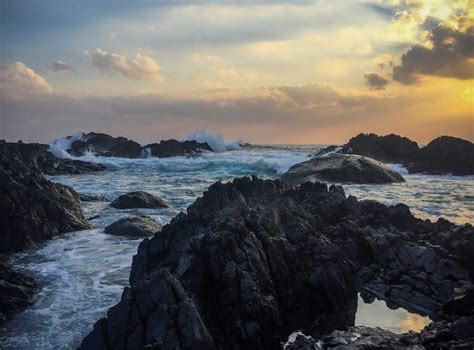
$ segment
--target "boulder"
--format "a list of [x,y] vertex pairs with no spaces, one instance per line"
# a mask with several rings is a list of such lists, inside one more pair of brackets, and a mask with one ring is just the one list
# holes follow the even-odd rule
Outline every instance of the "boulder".
[[316,157],[292,166],[287,172],[282,175],[281,180],[291,184],[300,184],[307,181],[320,181],[341,182],[364,183],[380,183],[403,182],[404,180],[401,175],[386,165],[372,159],[355,155],[331,154],[326,156]]
[[81,201],[84,202],[106,202],[108,201],[107,197],[106,197],[102,195],[93,195],[81,193],[79,195]]
[[153,195],[143,191],[135,191],[127,193],[116,198],[110,205],[115,208],[119,209],[142,208],[167,208],[168,204],[159,196]]
[[92,152],[100,156],[116,157],[137,158],[141,157],[142,146],[136,142],[123,137],[115,137],[101,133],[90,132],[90,133],[84,135],[82,139],[72,142],[71,146],[68,152],[76,156],[82,156],[88,151]]
[[379,136],[375,134],[364,134],[362,133],[352,138],[343,146],[342,153],[348,153],[366,156],[380,161],[392,163],[404,163],[415,158],[418,154],[419,148],[417,143],[405,137],[393,134],[383,136]]
[[442,136],[433,140],[419,151],[415,159],[407,164],[407,169],[412,173],[417,173],[424,172],[432,174],[445,174],[450,173],[454,175],[474,175],[474,145],[472,142],[458,138],[447,136]]
[[8,317],[14,313],[19,311],[30,305],[30,301],[36,288],[35,282],[29,277],[23,275],[13,270],[12,268],[5,264],[0,262],[0,323],[8,319]]
[[142,148],[144,149],[148,149],[151,155],[160,158],[178,156],[185,156],[197,154],[201,153],[204,151],[212,152],[211,147],[206,143],[200,143],[196,141],[179,141],[172,139],[168,140],[164,140],[159,143],[148,144]]
[[23,144],[13,148],[10,144],[0,144],[0,237],[1,243],[0,252],[6,252],[19,251],[29,248],[36,243],[44,241],[62,233],[90,228],[83,215],[80,206],[79,195],[71,188],[67,186],[50,182],[43,177],[36,158],[30,158],[24,155],[25,148],[30,145]]
[[161,230],[161,226],[158,222],[151,218],[146,216],[137,216],[133,217],[128,217],[120,219],[105,227],[105,233],[113,235],[135,237],[144,237],[153,235]]
[[[395,305],[428,315],[439,320],[419,337],[408,334],[402,338],[388,333],[367,331],[368,348],[393,344],[426,344],[430,347],[469,344],[472,338],[472,313],[456,311],[470,304],[468,291],[473,285],[469,259],[458,248],[458,243],[474,241],[474,228],[470,225],[457,226],[442,220],[434,223],[414,217],[405,205],[388,206],[372,201],[358,201],[353,196],[346,197],[342,187],[308,182],[295,186],[278,181],[242,178],[226,184],[216,183],[183,213],[179,214],[157,235],[142,241],[133,260],[130,278],[130,288],[125,288],[120,302],[109,310],[106,318],[99,321],[82,345],[81,349],[141,349],[145,347],[211,349],[218,348],[247,349],[277,349],[296,329],[318,340],[332,331],[354,325],[358,289]],[[339,334],[334,344],[345,338],[345,334]],[[441,245],[436,237],[444,237]]]

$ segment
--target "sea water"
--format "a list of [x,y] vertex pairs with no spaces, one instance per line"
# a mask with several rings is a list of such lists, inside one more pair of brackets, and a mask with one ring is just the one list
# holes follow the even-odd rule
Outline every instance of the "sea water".
[[[33,276],[40,286],[31,306],[0,326],[0,349],[72,349],[79,346],[83,337],[90,332],[95,321],[105,316],[108,308],[119,301],[123,288],[127,285],[131,262],[140,240],[107,235],[103,231],[105,226],[127,215],[148,215],[165,225],[178,213],[183,211],[215,181],[229,181],[236,177],[254,175],[264,178],[277,178],[291,166],[308,158],[320,146],[256,146],[239,148],[235,143],[229,148],[220,148],[218,153],[206,153],[191,157],[151,158],[131,159],[98,157],[88,154],[83,159],[104,163],[109,167],[105,172],[48,177],[50,180],[71,186],[78,192],[86,194],[103,195],[111,200],[121,194],[139,189],[161,196],[170,204],[170,208],[154,210],[141,209],[121,210],[110,208],[107,202],[91,202],[82,204],[85,215],[92,225],[92,229],[70,233],[37,246],[33,249],[9,257],[9,261],[17,268]],[[403,183],[380,185],[365,185],[343,184],[346,193],[354,195],[361,199],[373,199],[387,204],[406,203],[418,217],[434,220],[441,216],[457,223],[472,223],[474,211],[473,176],[458,177],[452,176],[410,175],[394,164],[407,180]],[[355,324],[376,325],[397,332],[412,330],[419,331],[429,320],[400,309],[390,311],[381,300],[366,305],[360,300]]]

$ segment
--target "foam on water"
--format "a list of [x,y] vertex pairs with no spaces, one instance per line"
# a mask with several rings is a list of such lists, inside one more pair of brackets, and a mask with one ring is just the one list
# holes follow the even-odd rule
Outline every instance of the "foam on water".
[[[89,333],[95,321],[104,316],[108,308],[119,301],[123,287],[127,285],[132,257],[140,241],[121,237],[110,236],[102,233],[105,226],[126,215],[150,215],[164,225],[179,212],[183,211],[215,181],[229,181],[236,177],[247,175],[256,175],[263,178],[277,178],[292,165],[308,159],[308,155],[313,153],[320,147],[272,146],[256,146],[231,152],[217,153],[205,153],[197,157],[146,158],[132,159],[99,157],[89,154],[79,158],[105,163],[109,169],[103,172],[48,177],[53,181],[71,186],[80,193],[103,195],[110,199],[129,191],[142,190],[162,196],[172,207],[156,210],[118,210],[109,207],[108,202],[82,203],[86,218],[100,216],[90,221],[94,229],[72,233],[50,241],[32,250],[11,256],[10,260],[13,265],[33,275],[42,287],[34,298],[34,305],[0,327],[0,349],[61,349],[77,347],[84,336]],[[472,188],[474,184],[474,176],[463,177],[414,175],[405,174],[406,183],[371,185],[343,184],[346,193],[355,195],[360,199],[374,199],[387,204],[406,203],[417,216],[434,220],[441,216],[458,223],[472,222],[474,207]],[[387,325],[399,322],[400,317],[385,310]]]
[[67,158],[71,158],[71,156],[67,151],[71,146],[73,142],[78,140],[82,140],[84,136],[84,132],[76,132],[75,134],[58,139],[54,141],[49,144],[49,151],[55,155],[55,157],[62,159]]
[[239,140],[231,142],[225,142],[223,135],[215,133],[209,133],[202,129],[197,130],[191,134],[184,137],[179,140],[182,141],[189,141],[193,140],[202,143],[206,143],[210,146],[213,151],[218,153],[233,150],[239,150],[244,141]]

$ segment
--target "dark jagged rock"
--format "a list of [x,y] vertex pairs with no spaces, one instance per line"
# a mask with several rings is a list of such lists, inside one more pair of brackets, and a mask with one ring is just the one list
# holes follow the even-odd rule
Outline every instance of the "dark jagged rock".
[[48,151],[49,147],[48,145],[32,143],[33,144],[15,143],[0,143],[0,154],[6,162],[7,160],[26,163],[38,168],[42,173],[49,175],[72,174],[80,174],[88,172],[102,171],[106,169],[105,165],[70,159],[57,159],[52,153]]
[[351,138],[347,144],[345,144],[342,150],[343,153],[351,153],[366,156],[381,161],[386,162],[403,163],[416,158],[418,154],[419,148],[417,143],[405,137],[393,134],[383,136],[379,136],[375,134],[365,134],[361,133],[355,137]]
[[281,180],[291,184],[300,184],[304,182],[311,181],[349,182],[356,183],[384,183],[401,182],[405,181],[401,175],[386,165],[370,158],[354,155],[332,154],[327,156],[315,157],[311,159],[297,164],[291,167],[287,172],[282,175]]
[[81,201],[86,202],[104,202],[108,201],[107,197],[102,195],[93,195],[80,193],[79,196]]
[[123,137],[113,137],[109,135],[101,133],[90,132],[84,135],[82,139],[72,142],[71,146],[68,152],[76,156],[83,156],[88,150],[100,156],[116,157],[137,158],[141,157],[142,146],[136,142]]
[[151,155],[159,158],[178,156],[185,156],[202,153],[203,151],[207,151],[212,152],[211,147],[206,143],[200,143],[196,141],[179,141],[172,139],[168,140],[164,140],[159,143],[155,143],[144,146],[143,149],[148,149]]
[[151,218],[146,216],[137,216],[135,217],[128,217],[120,219],[109,225],[104,229],[105,233],[114,235],[134,237],[142,237],[151,236],[161,230],[161,226],[158,222]]
[[[147,345],[170,349],[204,349],[225,348],[272,349],[279,346],[283,336],[298,327],[316,330],[347,325],[353,323],[357,297],[352,264],[340,252],[339,248],[314,231],[314,222],[298,204],[307,196],[301,191],[292,191],[289,186],[279,182],[244,179],[225,185],[217,183],[201,198],[188,208],[187,214],[180,214],[157,235],[142,242],[133,263],[130,289],[125,290],[120,303],[109,311],[107,319],[88,336],[83,344],[82,349],[102,348],[99,344],[109,344],[110,348],[120,348],[127,344],[129,349],[137,349]],[[311,190],[306,194],[316,202],[328,196],[326,186],[307,185]],[[341,202],[340,210],[345,211],[344,197],[339,188],[332,188],[335,201]],[[184,311],[190,316],[181,316]]]
[[[415,218],[404,204],[390,207],[371,201],[358,201],[353,197],[346,197],[341,187],[314,183],[305,183],[297,187],[277,181],[242,178],[227,184],[216,183],[189,207],[186,214],[180,214],[157,235],[142,242],[133,261],[129,288],[124,291],[120,303],[109,310],[107,318],[100,321],[82,345],[85,349],[120,349],[126,345],[130,349],[148,348],[177,349],[195,348],[276,349],[295,330],[299,329],[317,339],[325,333],[341,327],[353,325],[358,288],[396,305],[419,311],[437,318],[436,334],[450,333],[459,344],[467,343],[471,337],[468,322],[470,315],[448,314],[443,311],[445,305],[473,286],[469,260],[458,248],[459,242],[473,242],[474,230],[471,225],[457,226],[442,220],[435,223]],[[428,339],[417,338],[412,341],[433,345],[445,340],[436,335]],[[189,316],[181,318],[180,303],[188,299]],[[398,335],[393,340],[379,333],[380,342],[398,342]],[[435,240],[442,236],[446,240],[441,247]]]
[[143,191],[135,191],[124,194],[118,197],[112,201],[111,206],[118,209],[141,208],[167,208],[168,204],[161,198]]
[[414,161],[407,164],[407,169],[411,172],[416,173],[425,172],[433,174],[440,174],[451,173],[454,175],[470,175],[474,174],[474,144],[466,140],[448,136],[442,136],[433,140],[419,151]]
[[36,285],[32,279],[13,270],[7,265],[0,262],[0,323],[8,319],[8,317],[14,313],[19,311],[30,305],[30,301],[35,290]]
[[0,144],[0,252],[19,251],[30,247],[34,244],[51,238],[61,233],[84,229],[89,227],[81,212],[79,196],[74,190],[67,186],[50,182],[44,178],[40,171],[39,160],[34,157],[29,157],[30,146],[36,149],[35,145],[24,144],[14,147],[10,144]]

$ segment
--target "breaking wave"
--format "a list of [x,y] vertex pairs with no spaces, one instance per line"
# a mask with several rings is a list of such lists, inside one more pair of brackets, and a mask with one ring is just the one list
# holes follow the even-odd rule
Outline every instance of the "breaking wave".
[[58,139],[54,141],[49,144],[49,151],[56,157],[62,159],[69,158],[73,158],[67,151],[71,146],[74,141],[81,140],[85,137],[83,132],[76,132],[75,134]]
[[211,147],[214,152],[221,153],[227,151],[240,149],[244,142],[241,140],[230,142],[225,142],[224,138],[222,134],[212,133],[207,132],[203,128],[195,131],[191,134],[184,137],[179,140],[182,141],[195,141],[201,143],[207,143]]

